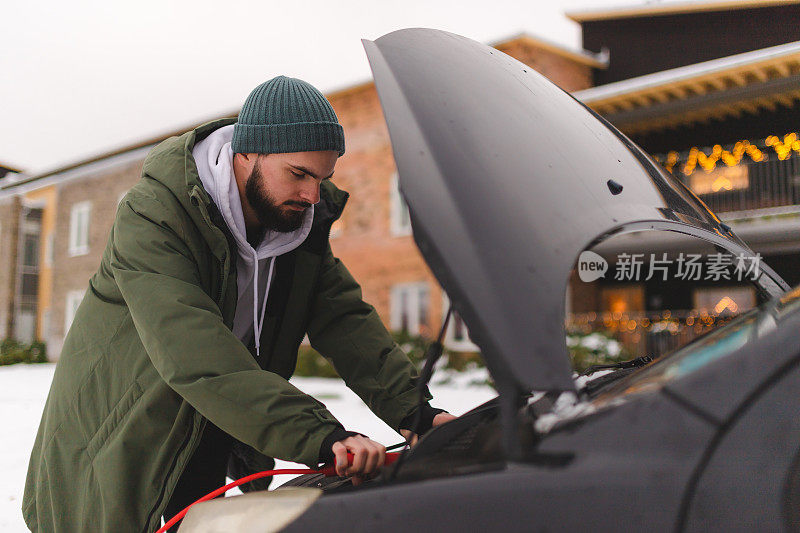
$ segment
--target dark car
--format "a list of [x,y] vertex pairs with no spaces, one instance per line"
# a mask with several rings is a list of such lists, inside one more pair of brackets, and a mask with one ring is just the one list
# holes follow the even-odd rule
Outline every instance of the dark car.
[[409,206],[416,244],[478,344],[498,390],[497,398],[426,434],[397,467],[386,466],[378,478],[354,488],[347,480],[307,474],[286,484],[296,487],[200,504],[188,514],[182,531],[212,531],[216,527],[244,531],[642,531],[768,531],[800,528],[800,289],[792,290],[765,264],[753,281],[765,302],[726,325],[639,369],[622,369],[602,377],[602,385],[577,388],[564,338],[565,290],[578,254],[618,234],[647,231],[674,232],[713,244],[717,249],[753,262],[756,255],[681,183],[607,122],[530,68],[492,48],[444,31],[413,29],[394,32],[365,45],[389,128],[403,194]]

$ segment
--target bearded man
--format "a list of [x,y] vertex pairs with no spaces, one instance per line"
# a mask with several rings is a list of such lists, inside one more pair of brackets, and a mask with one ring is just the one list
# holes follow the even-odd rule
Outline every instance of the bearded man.
[[[344,151],[344,132],[329,102],[316,88],[300,80],[279,76],[255,88],[237,118],[211,122],[156,146],[145,159],[142,178],[121,201],[98,271],[93,275],[64,343],[30,461],[23,502],[24,520],[32,531],[151,531],[196,499],[224,484],[226,473],[235,478],[273,467],[275,457],[313,466],[336,459],[338,475],[353,476],[356,484],[383,464],[385,447],[360,434],[345,430],[323,404],[289,384],[303,336],[332,363],[347,385],[383,420],[410,440],[417,438],[410,431],[417,409],[416,370],[386,331],[374,309],[362,301],[360,287],[332,252],[328,241],[331,225],[341,214],[348,196],[331,183],[335,164]],[[425,403],[419,415],[423,431],[453,417]],[[254,483],[244,489],[265,489],[266,483]],[[347,466],[346,452],[355,454],[353,465]]]

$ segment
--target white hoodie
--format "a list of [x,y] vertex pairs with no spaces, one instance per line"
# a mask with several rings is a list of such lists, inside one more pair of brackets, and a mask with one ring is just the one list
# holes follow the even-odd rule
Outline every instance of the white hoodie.
[[203,186],[219,209],[237,244],[238,251],[237,272],[238,297],[232,332],[247,346],[254,334],[255,338],[256,355],[260,355],[260,338],[266,307],[266,303],[273,275],[275,258],[298,247],[308,236],[313,221],[314,205],[307,209],[301,227],[294,232],[286,233],[268,230],[256,250],[246,240],[246,230],[239,193],[233,172],[231,143],[234,125],[228,125],[214,131],[208,137],[196,144],[192,151]]

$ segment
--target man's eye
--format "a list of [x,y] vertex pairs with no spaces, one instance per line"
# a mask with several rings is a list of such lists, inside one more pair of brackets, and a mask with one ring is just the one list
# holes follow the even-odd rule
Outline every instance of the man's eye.
[[292,175],[299,178],[304,176],[304,174],[302,173],[297,173],[293,171],[290,171]]

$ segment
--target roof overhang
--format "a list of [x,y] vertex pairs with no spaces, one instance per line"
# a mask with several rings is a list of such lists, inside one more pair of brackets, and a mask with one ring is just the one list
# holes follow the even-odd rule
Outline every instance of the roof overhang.
[[655,16],[689,14],[714,11],[750,9],[800,3],[800,0],[726,0],[722,1],[694,2],[674,2],[628,6],[623,6],[598,10],[575,11],[566,13],[567,18],[579,23],[640,17],[651,17]]
[[609,62],[609,56],[608,51],[603,51],[599,53],[595,53],[584,49],[578,50],[573,50],[541,38],[532,36],[526,33],[522,33],[491,44],[489,45],[504,52],[514,44],[519,43],[544,50],[580,64],[594,68],[603,69],[607,69]]
[[800,97],[800,41],[781,45],[672,69],[579,91],[572,95],[593,109],[627,134],[636,134],[716,119],[740,116],[744,113],[757,114],[763,109],[773,111],[780,105],[790,108]]

